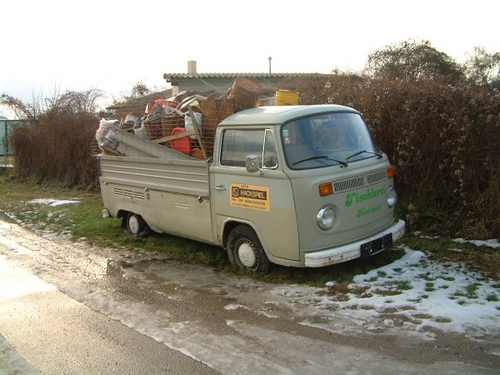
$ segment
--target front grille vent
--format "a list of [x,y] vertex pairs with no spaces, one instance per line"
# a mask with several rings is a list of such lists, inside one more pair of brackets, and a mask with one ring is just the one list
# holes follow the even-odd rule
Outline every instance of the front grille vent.
[[367,183],[370,184],[383,180],[387,178],[387,174],[386,170],[383,170],[367,176]]
[[147,197],[145,197],[145,193],[140,191],[136,191],[120,188],[114,188],[114,193],[115,195],[124,197],[132,199],[138,199],[143,200]]
[[338,181],[333,183],[334,191],[336,193],[340,192],[354,189],[365,185],[363,177],[359,177],[357,178],[350,179],[348,180]]

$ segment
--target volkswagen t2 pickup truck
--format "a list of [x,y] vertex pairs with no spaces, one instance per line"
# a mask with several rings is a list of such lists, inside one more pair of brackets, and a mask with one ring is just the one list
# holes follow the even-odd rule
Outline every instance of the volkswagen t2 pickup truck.
[[394,209],[397,199],[394,183],[394,170],[385,154],[375,146],[360,112],[348,107],[335,105],[314,105],[310,106],[257,107],[230,115],[217,126],[212,157],[204,161],[186,156],[181,158],[152,153],[148,156],[99,156],[101,169],[100,181],[105,215],[122,218],[124,227],[131,235],[140,236],[150,229],[219,246],[226,250],[230,261],[234,266],[260,272],[268,272],[272,264],[297,267],[322,267],[359,258],[367,258],[387,249],[405,233],[405,221],[394,219]]

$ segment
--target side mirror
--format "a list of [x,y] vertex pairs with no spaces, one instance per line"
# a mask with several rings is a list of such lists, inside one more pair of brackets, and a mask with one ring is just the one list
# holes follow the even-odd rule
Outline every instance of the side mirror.
[[260,164],[258,156],[254,155],[247,155],[245,161],[245,165],[246,169],[249,173],[253,173],[261,171],[260,170]]

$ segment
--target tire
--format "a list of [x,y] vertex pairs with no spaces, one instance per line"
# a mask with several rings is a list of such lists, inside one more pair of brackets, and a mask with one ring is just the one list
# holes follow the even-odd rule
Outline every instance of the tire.
[[130,236],[135,237],[147,237],[150,232],[150,228],[141,216],[130,212],[123,217],[122,225],[125,230]]
[[227,247],[228,256],[230,261],[233,266],[255,272],[268,273],[271,268],[271,264],[265,253],[263,248],[255,232],[249,226],[241,225],[234,228],[230,233],[228,238]]

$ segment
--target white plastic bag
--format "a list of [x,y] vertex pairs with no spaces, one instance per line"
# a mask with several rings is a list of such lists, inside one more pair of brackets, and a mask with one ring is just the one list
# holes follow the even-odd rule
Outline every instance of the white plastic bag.
[[[203,137],[202,126],[202,114],[198,112],[193,112],[196,123],[198,127],[199,133],[200,131],[200,136]],[[190,131],[195,129],[194,128],[191,117],[189,113],[185,113],[185,127],[186,131]],[[196,139],[196,135],[193,135],[189,137],[193,138],[191,139]]]
[[118,144],[117,133],[121,123],[117,120],[105,120],[104,118],[100,120],[100,125],[96,133],[96,139],[98,143],[99,147],[102,151],[109,151],[116,150]]

